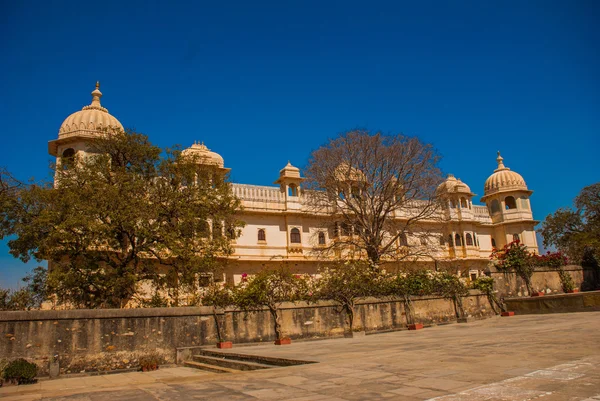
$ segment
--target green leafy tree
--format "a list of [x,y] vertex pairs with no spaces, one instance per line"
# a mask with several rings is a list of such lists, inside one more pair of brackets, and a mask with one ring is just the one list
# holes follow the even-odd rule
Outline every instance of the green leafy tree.
[[235,228],[240,225],[234,218],[240,203],[232,194],[226,178],[217,174],[213,166],[205,166],[192,157],[185,157],[177,150],[163,150],[151,144],[145,135],[130,131],[89,140],[90,155],[61,163],[55,172],[55,184],[34,184],[13,193],[7,209],[3,211],[3,235],[15,235],[8,243],[12,254],[26,262],[31,258],[49,260],[48,288],[59,302],[81,307],[122,307],[139,292],[139,285],[143,280],[153,282],[156,287],[176,289],[171,295],[175,306],[180,301],[179,289],[193,289],[198,273],[216,269],[219,257],[231,254],[230,238],[207,229],[208,222],[221,225],[225,222]]
[[210,285],[202,298],[202,304],[204,305],[213,307],[213,314],[217,335],[218,342],[224,342],[223,329],[223,323],[219,318],[218,309],[222,310],[230,306],[235,305],[236,301],[235,301],[233,289],[226,285],[224,286],[218,284]]
[[335,301],[346,314],[346,319],[347,329],[351,334],[354,330],[356,300],[362,297],[378,295],[381,291],[383,278],[382,274],[367,261],[353,261],[340,262],[329,267],[325,267],[319,271],[321,277],[315,281],[315,286],[313,292],[313,298],[330,300]]
[[541,232],[544,246],[553,246],[565,253],[572,261],[581,262],[587,248],[593,254],[596,260],[600,260],[600,182],[591,185],[584,187],[574,201],[575,209],[569,208],[561,208],[553,214],[548,215],[542,225]]
[[389,295],[402,297],[404,306],[407,323],[407,325],[415,324],[415,316],[414,305],[412,301],[414,296],[418,296],[431,295],[433,290],[433,283],[430,272],[422,270],[406,273],[401,273],[392,278],[389,282]]
[[483,276],[476,279],[472,282],[472,287],[480,291],[487,296],[490,305],[496,314],[500,312],[505,312],[506,310],[502,302],[499,301],[496,295],[496,292],[494,288],[494,278],[490,277]]
[[465,313],[463,303],[463,298],[469,294],[469,291],[466,285],[461,281],[459,277],[448,272],[435,272],[433,275],[433,292],[444,298],[451,299],[453,302],[456,316],[458,319],[465,317]]
[[244,280],[235,289],[234,297],[235,305],[245,312],[253,312],[262,307],[267,307],[273,319],[275,335],[277,340],[281,340],[283,337],[281,318],[279,311],[281,304],[285,302],[295,302],[306,298],[308,287],[306,279],[302,276],[293,274],[285,267],[263,269],[257,274],[249,278],[244,277]]

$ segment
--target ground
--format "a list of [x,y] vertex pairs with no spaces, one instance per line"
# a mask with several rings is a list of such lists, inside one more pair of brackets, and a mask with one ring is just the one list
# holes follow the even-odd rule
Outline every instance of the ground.
[[362,338],[296,342],[289,346],[259,345],[234,348],[234,352],[256,354],[315,361],[320,363],[231,374],[207,373],[184,367],[166,368],[146,373],[142,372],[40,381],[35,385],[0,388],[0,398],[5,401],[28,400],[102,401],[167,400],[282,400],[290,401],[353,400],[410,400],[469,401],[492,400],[517,401],[600,400],[600,312],[517,316],[506,318],[499,317],[463,324],[453,324],[429,328],[414,332],[402,331],[367,336]]

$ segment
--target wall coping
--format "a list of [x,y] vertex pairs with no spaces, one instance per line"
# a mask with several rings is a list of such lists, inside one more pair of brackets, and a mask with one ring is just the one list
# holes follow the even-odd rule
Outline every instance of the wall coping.
[[[145,318],[156,317],[206,316],[213,316],[213,306],[201,306],[197,307],[179,307],[112,309],[84,309],[62,310],[1,311],[0,313],[0,322],[19,321],[37,321],[60,320],[93,319]],[[309,303],[304,301],[295,303],[291,302],[286,302],[279,306],[281,310],[338,306],[335,301],[327,300],[322,300],[314,303]],[[384,297],[380,298],[366,297],[357,300],[356,305],[378,304],[404,301],[399,297]],[[413,297],[413,301],[436,299],[443,299],[438,296],[420,296]],[[217,309],[218,314],[239,311],[235,308],[228,308],[224,310]],[[468,296],[478,296],[482,295],[480,291],[471,289]],[[248,312],[268,309],[264,307],[254,309]]]

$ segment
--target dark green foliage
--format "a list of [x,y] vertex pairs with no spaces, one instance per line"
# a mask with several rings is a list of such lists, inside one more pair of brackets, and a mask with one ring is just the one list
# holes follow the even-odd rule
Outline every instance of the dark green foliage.
[[12,361],[8,363],[4,370],[2,374],[5,380],[19,384],[29,384],[35,382],[35,378],[37,374],[38,368],[36,364],[28,362],[24,359],[20,358]]
[[178,306],[182,293],[196,291],[198,273],[217,271],[221,265],[219,257],[231,254],[230,237],[222,235],[204,235],[207,221],[222,221],[234,235],[240,224],[234,217],[239,207],[239,200],[233,196],[226,176],[189,155],[185,156],[178,150],[164,150],[151,144],[145,135],[128,132],[90,139],[88,157],[77,157],[75,163],[65,164],[55,170],[55,183],[45,183],[19,187],[3,194],[0,238],[11,235],[8,244],[12,255],[26,261],[31,258],[50,261],[47,281],[37,272],[28,280],[38,303],[40,295],[51,293],[57,302],[79,307],[124,307],[130,299],[138,296],[139,282],[143,280],[151,281],[156,289],[168,293],[172,305]]

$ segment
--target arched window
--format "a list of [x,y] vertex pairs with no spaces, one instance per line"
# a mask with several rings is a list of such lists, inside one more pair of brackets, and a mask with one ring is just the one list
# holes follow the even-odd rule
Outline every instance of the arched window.
[[420,237],[420,242],[421,246],[427,246],[427,238],[423,237]]
[[75,151],[73,148],[68,148],[63,151],[62,155],[61,166],[66,169],[72,167],[74,163]]
[[455,242],[456,246],[462,246],[462,239],[460,235],[460,234],[457,233],[455,236]]
[[473,241],[475,246],[479,246],[478,238],[477,237],[475,233],[473,233]]
[[468,208],[468,206],[466,198],[462,197],[460,200],[461,209],[462,208]]
[[290,232],[290,242],[293,243],[301,243],[301,237],[300,230],[297,228],[292,228]]
[[491,243],[493,248],[496,248],[496,242],[494,238],[491,238]]
[[440,246],[445,246],[445,240],[443,235],[439,237],[439,240]]
[[259,229],[258,232],[258,241],[266,241],[266,234],[265,229]]
[[513,234],[513,241],[520,241],[520,239],[519,234]]
[[449,246],[453,247],[454,245],[453,238],[451,234],[449,234],[448,237],[448,242]]
[[451,208],[456,208],[456,204],[454,200],[450,200],[450,204]]
[[466,245],[469,246],[473,246],[473,239],[470,233],[467,233],[466,236]]
[[210,228],[208,222],[205,220],[200,220],[198,223],[198,235],[202,238],[206,238],[208,237],[210,232]]
[[490,206],[491,212],[492,214],[500,212],[500,204],[498,200],[497,199],[493,199]]
[[515,198],[511,196],[509,196],[505,198],[505,206],[506,210],[512,209],[516,209],[517,207]]
[[325,233],[321,231],[321,232],[318,233],[318,244],[320,245],[324,245],[326,244]]
[[406,234],[403,233],[399,238],[401,247],[402,246],[408,246],[408,242]]

